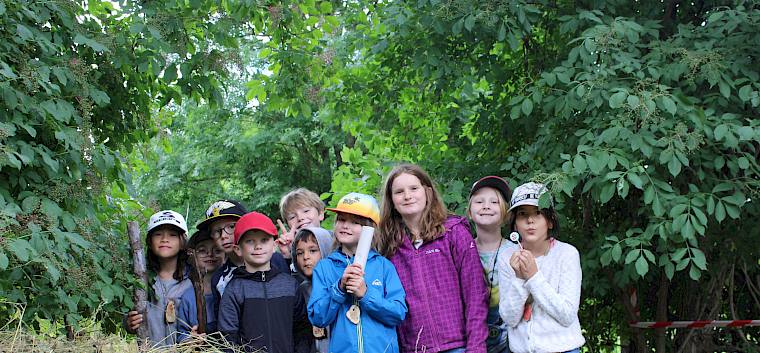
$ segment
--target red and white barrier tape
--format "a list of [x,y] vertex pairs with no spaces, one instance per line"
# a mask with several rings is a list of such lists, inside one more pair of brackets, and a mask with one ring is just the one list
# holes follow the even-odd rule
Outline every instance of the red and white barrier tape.
[[760,320],[729,320],[725,321],[713,320],[703,320],[699,321],[677,321],[655,322],[631,322],[628,326],[635,328],[702,328],[725,327],[739,327],[760,326]]

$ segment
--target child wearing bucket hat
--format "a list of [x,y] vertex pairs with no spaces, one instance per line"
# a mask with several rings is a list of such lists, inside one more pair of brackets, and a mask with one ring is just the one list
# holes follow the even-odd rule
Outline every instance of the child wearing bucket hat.
[[516,245],[504,239],[500,229],[506,224],[509,213],[508,201],[511,197],[511,191],[507,183],[503,178],[496,176],[486,176],[476,181],[470,191],[467,212],[468,217],[474,222],[476,231],[476,243],[489,292],[489,305],[487,318],[488,330],[488,338],[486,342],[487,353],[504,353],[509,352],[509,346],[507,334],[507,326],[499,315],[499,286],[496,266],[499,258],[506,253],[506,249]]
[[288,270],[283,271],[272,265],[271,260],[274,253],[275,241],[278,236],[277,229],[270,218],[258,212],[250,212],[238,219],[234,229],[234,251],[245,263],[234,270],[232,280],[228,283],[219,306],[218,328],[229,342],[242,347],[244,351],[258,351],[265,350],[272,353],[292,353],[294,349],[293,333],[302,330],[308,323],[305,310],[305,303],[296,294],[298,283]]
[[521,185],[515,189],[510,202],[509,230],[519,233],[520,247],[510,247],[498,261],[500,293],[499,309],[502,319],[507,323],[510,350],[517,353],[528,352],[578,352],[585,341],[582,335],[577,313],[580,302],[582,276],[578,251],[571,245],[555,239],[559,232],[558,217],[553,207],[539,208],[539,199],[547,190],[544,185],[532,182]]
[[374,250],[370,250],[365,267],[353,263],[363,226],[376,227],[380,217],[379,208],[375,199],[368,195],[357,193],[350,193],[340,199],[337,206],[326,210],[336,213],[334,232],[337,245],[337,249],[318,263],[313,273],[313,287],[308,306],[309,321],[317,327],[329,327],[331,333],[329,347],[333,352],[387,352],[391,353],[399,351],[396,328],[405,317],[407,310],[404,291],[395,268],[392,263]]
[[[187,227],[184,217],[175,211],[166,210],[155,213],[151,216],[146,230],[146,259],[148,269],[154,280],[150,297],[146,312],[148,319],[149,339],[151,346],[158,347],[170,346],[178,342],[180,338],[178,324],[177,311],[182,309],[187,304],[182,301],[181,296],[188,288],[193,288],[188,276],[185,251]],[[143,315],[133,310],[128,313],[125,322],[127,331],[134,333],[143,321]]]

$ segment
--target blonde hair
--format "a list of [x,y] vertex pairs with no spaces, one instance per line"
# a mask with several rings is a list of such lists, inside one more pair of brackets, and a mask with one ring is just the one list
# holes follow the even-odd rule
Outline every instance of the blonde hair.
[[466,212],[467,216],[471,219],[473,218],[471,213],[472,201],[473,196],[478,193],[482,190],[488,188],[494,190],[496,194],[499,201],[500,216],[500,226],[504,226],[510,218],[510,213],[508,209],[508,204],[501,192],[496,189],[489,186],[484,186],[475,192],[468,200],[468,204]]
[[287,219],[287,213],[295,208],[304,206],[309,207],[313,207],[317,209],[319,213],[325,212],[325,206],[324,204],[317,194],[305,188],[297,188],[289,192],[282,197],[279,206],[282,219]]
[[380,254],[388,258],[394,255],[402,242],[406,232],[401,215],[395,208],[392,198],[392,185],[395,179],[402,174],[413,175],[419,179],[426,192],[427,203],[421,215],[419,227],[419,236],[423,242],[429,242],[445,232],[443,224],[447,217],[448,213],[432,179],[422,168],[414,164],[399,164],[387,175],[384,185],[382,195],[380,223],[378,229],[380,234],[374,238],[374,246]]

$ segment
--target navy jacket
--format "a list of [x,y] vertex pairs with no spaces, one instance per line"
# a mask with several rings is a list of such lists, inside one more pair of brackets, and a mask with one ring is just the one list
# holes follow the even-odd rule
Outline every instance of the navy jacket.
[[278,269],[273,267],[270,271],[261,271],[253,273],[247,272],[243,266],[233,271],[233,278],[226,287],[219,306],[218,329],[231,343],[243,346],[246,351],[255,351],[263,349],[270,353],[292,353],[294,349],[293,340],[293,331],[302,330],[307,323],[305,303],[301,297],[296,294],[298,283],[289,272],[282,272]]

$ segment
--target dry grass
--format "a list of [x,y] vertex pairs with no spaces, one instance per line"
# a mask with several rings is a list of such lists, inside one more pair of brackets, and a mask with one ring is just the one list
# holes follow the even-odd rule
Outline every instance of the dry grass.
[[234,347],[223,338],[216,336],[198,336],[168,348],[146,347],[142,350],[138,349],[136,337],[119,334],[104,334],[100,329],[100,324],[93,319],[85,319],[80,330],[75,332],[74,339],[70,340],[60,334],[61,323],[53,323],[48,320],[36,319],[40,327],[37,331],[23,323],[26,306],[19,303],[11,303],[0,299],[0,303],[13,307],[15,312],[11,317],[9,321],[0,327],[0,353],[44,353],[53,352],[57,353],[106,352],[133,353],[142,352],[152,353],[169,352],[183,353],[198,352],[245,352],[239,347]]

